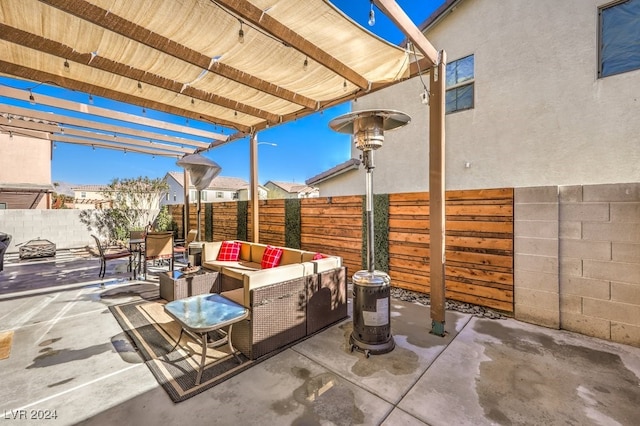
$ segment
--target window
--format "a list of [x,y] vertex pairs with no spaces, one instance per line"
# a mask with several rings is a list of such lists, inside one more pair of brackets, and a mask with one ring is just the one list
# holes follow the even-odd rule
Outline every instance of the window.
[[173,197],[173,201],[177,201],[177,195],[174,191]]
[[598,76],[603,77],[640,69],[640,0],[628,0],[617,2],[607,7],[600,9],[599,14],[600,19],[599,38],[599,65]]
[[81,199],[82,198],[86,198],[86,192],[82,191],[80,194]]
[[189,192],[189,196],[190,200],[194,200],[197,201],[197,191],[195,190],[190,190]]
[[447,64],[446,69],[446,88],[446,113],[450,113],[463,110],[474,108],[474,56],[471,55]]
[[202,192],[201,190],[200,200],[202,201],[206,201],[207,197],[207,191],[203,190]]
[[216,198],[224,198],[224,196],[223,192],[219,191],[217,192],[216,193]]
[[2,202],[4,203],[0,203],[0,210],[3,209],[7,209],[7,203]]

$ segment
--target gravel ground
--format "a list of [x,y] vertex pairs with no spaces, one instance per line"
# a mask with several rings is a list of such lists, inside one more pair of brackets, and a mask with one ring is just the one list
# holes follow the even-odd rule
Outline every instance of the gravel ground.
[[[509,317],[496,311],[480,306],[452,300],[446,300],[446,309],[474,315],[475,316],[492,319],[505,319]],[[419,303],[430,307],[430,297],[429,295],[399,288],[391,287],[390,293],[392,297],[399,300]]]

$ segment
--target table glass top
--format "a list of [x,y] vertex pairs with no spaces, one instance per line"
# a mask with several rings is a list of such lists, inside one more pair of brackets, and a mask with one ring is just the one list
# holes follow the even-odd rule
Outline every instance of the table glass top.
[[213,327],[219,327],[228,323],[232,323],[248,314],[246,308],[218,294],[203,294],[173,301],[165,304],[165,310],[180,322],[190,329],[195,330],[211,329]]

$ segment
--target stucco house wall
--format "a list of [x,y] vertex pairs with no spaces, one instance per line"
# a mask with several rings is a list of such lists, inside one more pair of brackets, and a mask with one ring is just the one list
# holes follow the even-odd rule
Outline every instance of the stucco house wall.
[[[453,10],[426,32],[426,36],[437,49],[445,49],[448,63],[473,53],[475,62],[474,77],[475,108],[446,115],[446,189],[458,189],[640,182],[640,121],[636,118],[640,103],[640,69],[598,79],[598,7],[610,3],[610,0],[515,0],[504,2],[489,0],[461,0]],[[428,190],[428,106],[421,103],[422,82],[418,77],[359,99],[353,105],[354,110],[381,108],[398,109],[413,118],[409,126],[386,133],[384,146],[375,153],[374,189],[377,194]],[[320,183],[321,196],[364,193],[364,172],[361,166],[359,173],[350,173],[341,179],[340,192],[328,181]],[[351,157],[357,157],[361,153],[353,146]],[[428,86],[429,76],[424,75],[423,80]]]
[[[15,134],[11,135],[2,133],[0,137],[0,187],[12,187],[23,186],[27,188],[32,186],[49,187],[52,191],[51,167],[52,145],[50,140],[23,136]],[[43,196],[35,208],[40,209],[48,209],[48,196]],[[12,198],[3,201],[3,194],[0,192],[0,202],[11,204]],[[12,208],[10,204],[6,208]]]

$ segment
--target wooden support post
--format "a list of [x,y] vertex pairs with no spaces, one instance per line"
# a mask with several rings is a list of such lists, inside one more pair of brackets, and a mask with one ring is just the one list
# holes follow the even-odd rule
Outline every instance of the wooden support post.
[[257,133],[253,133],[250,139],[250,190],[251,216],[252,232],[251,241],[258,243],[259,241],[259,203],[258,180],[258,140]]
[[430,73],[429,159],[430,233],[430,274],[432,334],[444,336],[445,308],[445,225],[446,218],[445,211],[445,97],[446,75],[446,52],[440,51],[440,62],[433,66]]
[[[183,187],[184,195],[183,218],[183,237],[186,242],[186,237],[190,226],[189,222],[190,208],[189,204],[190,200],[189,194],[190,180],[190,176],[188,171],[185,168],[183,171]],[[199,242],[198,238],[195,239]]]

